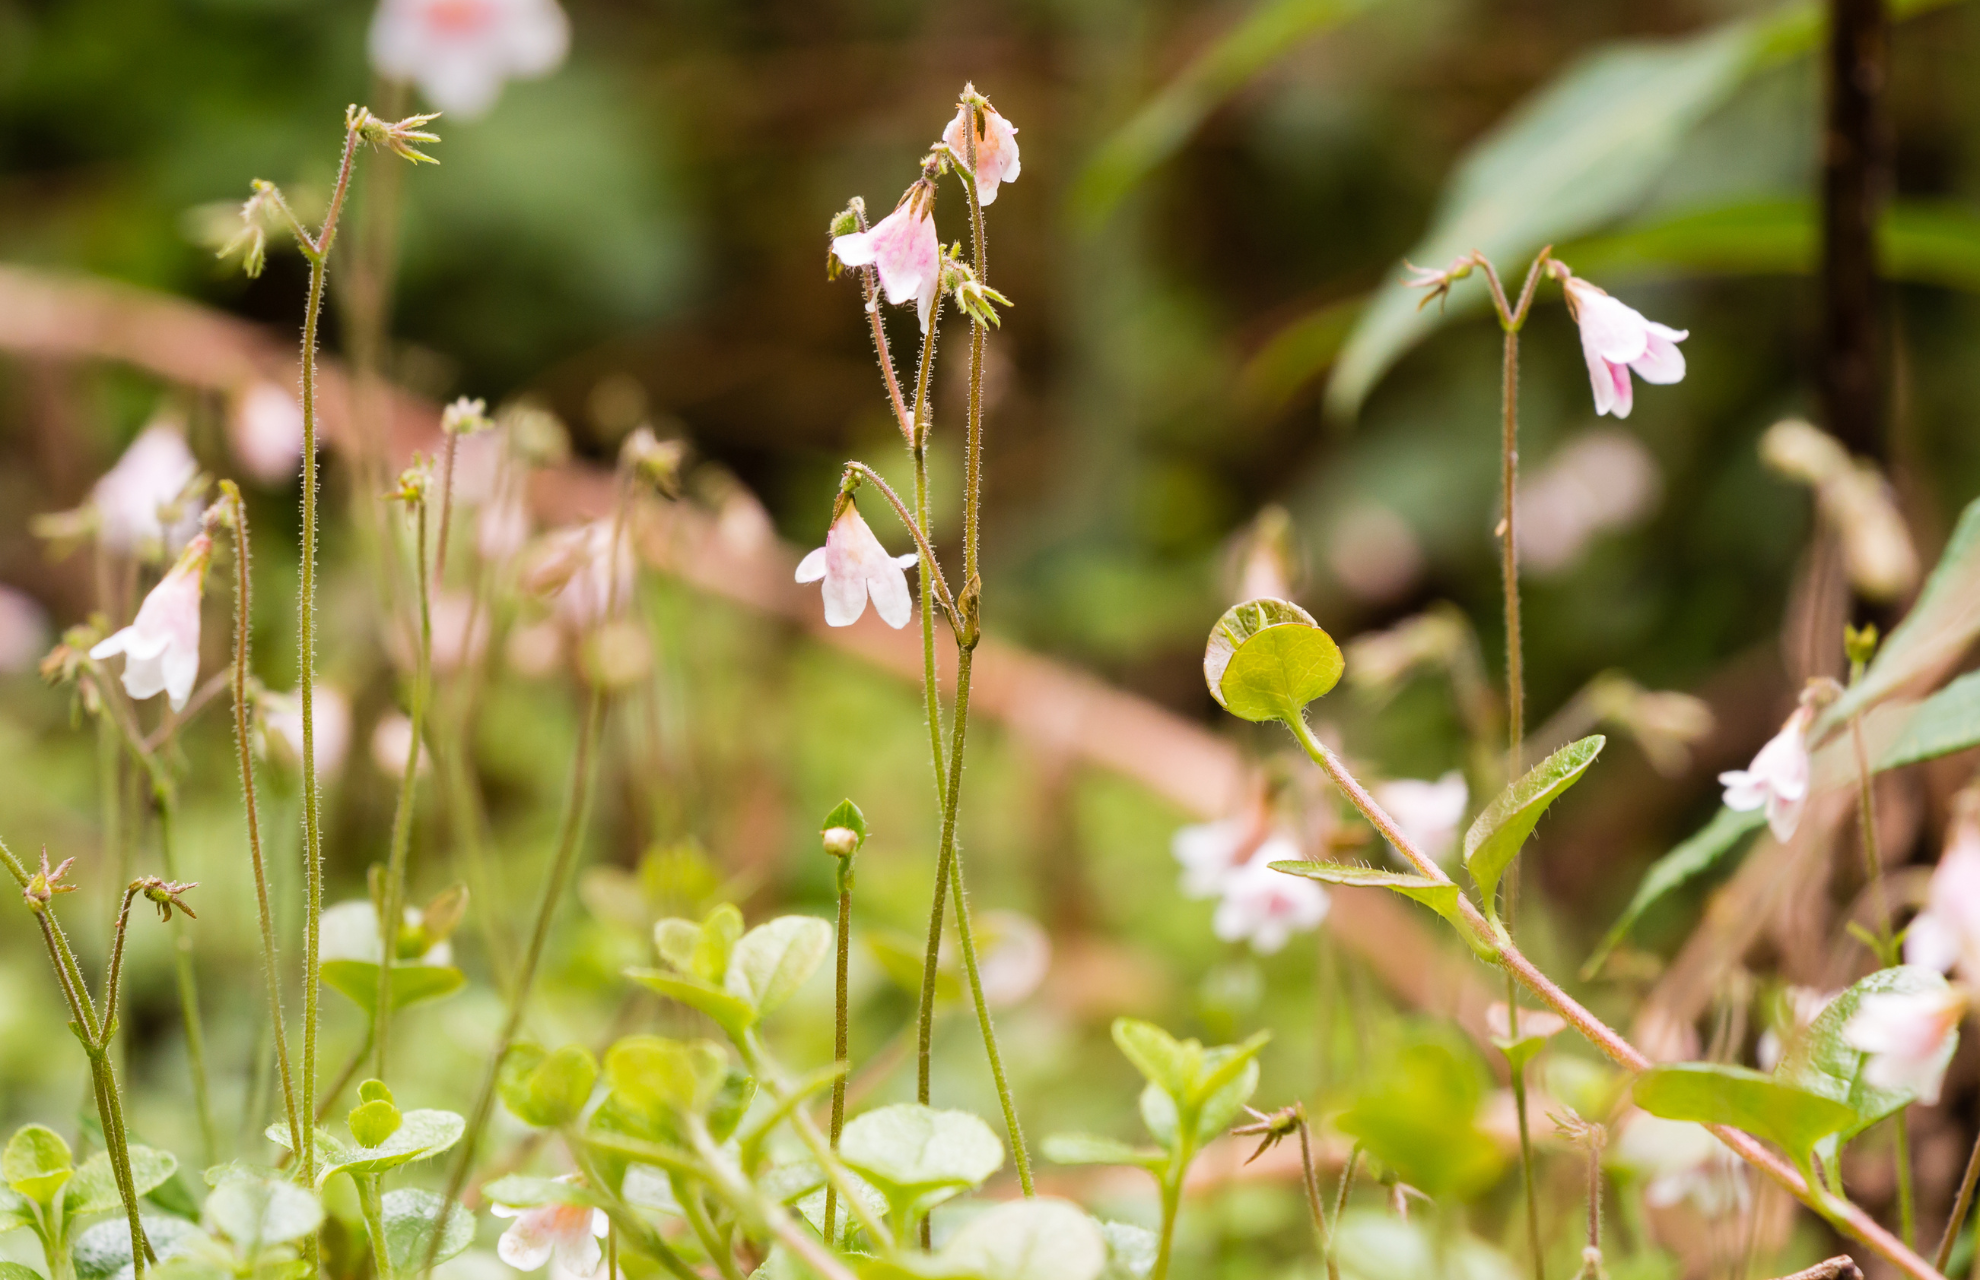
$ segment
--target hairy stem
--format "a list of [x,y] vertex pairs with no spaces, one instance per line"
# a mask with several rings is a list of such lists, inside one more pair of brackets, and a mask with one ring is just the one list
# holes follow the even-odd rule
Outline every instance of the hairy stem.
[[415,577],[419,619],[419,631],[410,714],[411,732],[393,823],[380,909],[380,966],[374,1018],[374,1078],[386,1080],[391,1013],[392,978],[404,908],[405,884],[412,815],[415,803],[417,767],[424,749],[426,714],[430,698],[432,635],[429,580],[426,563],[428,529],[427,504],[423,495],[411,500],[415,525]]
[[[838,907],[835,985],[835,1061],[849,1066],[849,1013],[848,1000],[851,906],[849,865],[840,868],[841,888],[838,897]],[[831,1151],[838,1151],[843,1128],[846,1103],[846,1068],[842,1067],[833,1083],[829,1135]],[[836,1240],[836,1186],[827,1186],[823,1236],[828,1243]]]

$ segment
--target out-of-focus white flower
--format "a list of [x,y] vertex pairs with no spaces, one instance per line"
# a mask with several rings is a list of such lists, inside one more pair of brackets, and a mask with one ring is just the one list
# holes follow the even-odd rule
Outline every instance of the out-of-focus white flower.
[[[376,908],[368,899],[358,899],[336,904],[322,911],[319,928],[319,955],[322,960],[353,960],[377,965],[382,954]],[[451,944],[443,939],[409,962],[430,966],[445,966],[452,963]],[[424,917],[418,908],[408,907],[404,911],[404,923],[409,930],[418,930]],[[408,962],[402,955],[395,963]]]
[[1296,557],[1293,544],[1294,532],[1290,516],[1284,508],[1274,504],[1263,508],[1242,536],[1238,551],[1238,582],[1234,604],[1261,598],[1291,599],[1296,571]]
[[1272,954],[1282,949],[1293,934],[1313,930],[1324,920],[1331,906],[1330,897],[1318,882],[1272,870],[1267,863],[1282,858],[1269,840],[1241,867],[1230,874],[1223,884],[1223,895],[1213,917],[1213,932],[1227,943],[1246,939],[1259,954]]
[[850,626],[863,615],[870,594],[876,613],[888,626],[898,629],[906,625],[913,609],[904,569],[918,560],[914,553],[890,556],[850,501],[829,530],[825,546],[808,553],[797,567],[795,580],[801,584],[824,580],[823,594],[826,622],[832,626]]
[[145,599],[132,623],[91,648],[89,656],[100,661],[121,653],[126,658],[121,682],[129,696],[140,701],[165,691],[173,712],[184,710],[197,677],[199,665],[200,613],[203,579],[212,551],[211,538],[201,533],[189,543],[178,561]]
[[47,613],[33,597],[11,586],[0,584],[0,672],[12,674],[30,670],[35,666],[48,647],[50,628]]
[[490,613],[486,607],[478,608],[472,593],[457,591],[441,591],[432,597],[429,608],[432,637],[431,663],[434,671],[442,673],[454,671],[478,659],[487,642]]
[[[381,717],[375,727],[370,743],[371,756],[376,767],[389,777],[396,779],[403,776],[408,756],[413,749],[413,727],[410,719],[401,713],[393,712]],[[417,772],[423,772],[430,766],[430,756],[422,750],[419,761],[415,767]]]
[[181,498],[198,473],[198,466],[177,426],[161,419],[144,428],[115,465],[97,481],[90,498],[99,518],[99,537],[106,546],[127,554],[157,545],[168,555],[182,547],[197,531],[201,513],[195,504]]
[[1261,815],[1247,815],[1179,828],[1172,837],[1172,852],[1183,871],[1181,887],[1186,898],[1199,899],[1220,896],[1231,877],[1257,854],[1267,854],[1267,860],[1298,860],[1301,856],[1297,843],[1286,833],[1272,830]]
[[1468,802],[1468,787],[1461,771],[1451,770],[1436,780],[1397,779],[1380,784],[1372,790],[1378,804],[1394,819],[1418,850],[1439,863],[1445,862],[1456,848],[1458,831]]
[[1751,1194],[1742,1162],[1701,1125],[1633,1112],[1624,1124],[1610,1159],[1645,1179],[1644,1198],[1651,1207],[1666,1208],[1687,1201],[1709,1219],[1746,1208]]
[[[1522,1039],[1534,1037],[1549,1038],[1565,1029],[1567,1024],[1563,1018],[1549,1011],[1521,1008],[1518,1013],[1518,1036]],[[1513,1039],[1512,1021],[1508,1005],[1503,1000],[1489,1005],[1486,1012],[1486,1024],[1490,1033],[1502,1040]]]
[[1675,344],[1687,338],[1689,333],[1647,320],[1641,314],[1585,280],[1570,276],[1564,283],[1564,292],[1579,328],[1598,415],[1611,413],[1618,418],[1628,418],[1634,403],[1630,371],[1652,384],[1673,384],[1685,377],[1685,359]]
[[497,1245],[500,1260],[521,1271],[535,1271],[551,1263],[552,1275],[560,1280],[587,1280],[600,1270],[604,1258],[598,1240],[607,1234],[609,1224],[605,1213],[587,1206],[554,1203],[522,1210],[497,1203],[490,1206],[493,1215],[516,1220],[503,1233]]
[[1773,424],[1760,441],[1760,457],[1771,469],[1814,488],[1819,512],[1840,538],[1849,581],[1864,597],[1885,601],[1902,595],[1916,580],[1920,569],[1917,552],[1891,486],[1873,462],[1851,457],[1840,442],[1805,421],[1790,419]]
[[227,426],[230,446],[248,475],[264,485],[278,485],[296,477],[302,460],[305,426],[302,409],[293,393],[266,381],[252,384],[235,399]]
[[1516,537],[1527,566],[1542,575],[1559,572],[1575,563],[1593,538],[1604,531],[1627,528],[1651,512],[1660,496],[1661,478],[1655,459],[1637,438],[1620,428],[1595,428],[1579,434],[1522,484],[1518,500]]
[[1325,551],[1328,566],[1335,578],[1357,598],[1374,604],[1395,600],[1410,590],[1420,578],[1425,560],[1418,540],[1407,522],[1389,507],[1372,503],[1361,503],[1344,512],[1335,523]]
[[569,21],[554,0],[383,0],[374,16],[369,35],[369,51],[374,68],[387,78],[413,81],[433,105],[457,118],[472,119],[492,108],[506,80],[542,77],[562,63],[569,46]]
[[[977,129],[975,177],[980,204],[987,205],[995,201],[1000,183],[1017,180],[1020,173],[1019,147],[1015,137],[1017,129],[986,103],[981,109],[985,128]],[[943,139],[955,156],[967,163],[969,159],[967,144],[971,108],[964,104],[945,129]]]
[[[351,731],[351,711],[348,698],[336,687],[319,682],[312,689],[315,761],[319,776],[333,775],[341,769],[348,750]],[[279,746],[283,760],[300,769],[303,744],[303,723],[300,694],[298,690],[287,694],[263,693],[258,700],[264,739],[271,746]]]
[[1862,1076],[1865,1082],[1878,1089],[1909,1090],[1925,1105],[1937,1104],[1945,1072],[1957,1043],[1957,1030],[1968,1003],[1965,994],[1947,984],[1938,989],[1912,992],[1880,992],[1863,995],[1854,1014],[1843,1027],[1842,1037],[1851,1047],[1870,1055]]
[[976,931],[983,949],[979,975],[986,1002],[995,1007],[1007,1007],[1023,1002],[1042,984],[1051,966],[1052,950],[1048,932],[1036,921],[1021,912],[994,909],[981,914]]
[[533,522],[527,505],[517,497],[511,496],[490,502],[481,507],[476,517],[476,550],[483,560],[492,563],[503,563],[519,552],[527,542],[533,530]]
[[1944,972],[1957,969],[1961,979],[1970,986],[1980,986],[1980,823],[1969,817],[1956,823],[1947,846],[1930,882],[1926,909],[1913,919],[1905,934],[1904,955],[1906,962]]
[[875,266],[888,301],[895,305],[916,302],[922,333],[927,333],[934,301],[940,288],[940,246],[932,214],[932,191],[918,181],[894,210],[869,230],[834,237],[830,251],[847,267]]
[[598,625],[611,613],[631,604],[635,568],[629,533],[621,530],[615,540],[613,520],[603,520],[559,530],[547,536],[521,577],[525,588],[553,600],[555,611],[566,624],[580,629]]
[[1809,792],[1810,766],[1806,737],[1814,712],[1814,706],[1804,703],[1792,714],[1781,730],[1760,749],[1747,769],[1722,772],[1718,778],[1724,789],[1724,802],[1727,807],[1744,813],[1765,807],[1768,824],[1776,840],[1787,841],[1795,832]]

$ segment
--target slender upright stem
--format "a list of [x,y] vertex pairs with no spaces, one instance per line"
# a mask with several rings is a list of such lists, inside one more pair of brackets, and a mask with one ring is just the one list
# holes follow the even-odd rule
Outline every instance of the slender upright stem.
[[[442,474],[442,495],[432,577],[436,585],[443,584],[448,550],[455,468],[460,433],[451,431],[447,433]],[[463,653],[471,634],[463,633]]]
[[1884,881],[1877,823],[1872,771],[1870,767],[1860,717],[1851,720],[1852,743],[1858,770],[1858,814],[1861,844],[1866,876],[1879,914],[1878,936],[1884,950],[1880,958],[1886,966],[1897,962],[1893,941],[1893,917]]
[[1325,1258],[1328,1276],[1328,1280],[1340,1280],[1337,1255],[1337,1240],[1339,1225],[1342,1221],[1362,1151],[1361,1143],[1356,1142],[1342,1171],[1331,1221],[1335,1224],[1326,1244]]
[[1029,1158],[996,1037],[991,1013],[983,987],[959,858],[952,856],[949,863],[952,893],[954,898],[963,963],[988,1061],[1011,1143],[1021,1191],[1026,1198],[1035,1194]]
[[419,631],[410,714],[411,734],[394,818],[383,889],[379,925],[381,951],[374,1019],[374,1078],[386,1080],[393,974],[404,907],[406,868],[409,852],[411,821],[415,803],[417,767],[424,749],[426,716],[430,695],[432,636],[429,577],[426,564],[428,530],[427,503],[423,494],[410,500],[415,523],[415,578],[419,617]]
[[1968,1159],[1953,1207],[1934,1256],[1934,1267],[1941,1272],[1945,1271],[1956,1239],[1971,1210],[1976,1184],[1980,1184],[1980,1138],[1977,1137]]
[[[206,1163],[216,1163],[219,1157],[215,1120],[213,1112],[189,920],[181,912],[172,920],[175,980],[185,1032],[188,1060],[194,1091],[194,1099]],[[161,783],[154,788],[161,856],[167,880],[178,879],[174,842],[175,806],[170,787]]]
[[262,945],[263,976],[269,1003],[270,1025],[293,1151],[301,1150],[301,1125],[282,1005],[277,946],[262,842],[248,718],[248,689],[251,631],[251,544],[247,514],[237,489],[231,495],[236,554],[234,654],[232,689],[237,756],[240,767],[251,865],[255,882],[258,921]]
[[883,1252],[894,1247],[895,1240],[885,1223],[854,1191],[850,1176],[804,1108],[796,1105],[791,1087],[768,1057],[753,1031],[747,1031],[737,1043],[747,1070],[780,1106],[787,1106],[790,1125],[822,1169],[829,1184],[838,1188],[850,1214],[867,1233],[872,1243]]
[[[841,888],[838,897],[837,946],[835,981],[835,1061],[849,1064],[849,976],[851,896],[847,865],[840,869]],[[836,1152],[839,1148],[846,1106],[846,1071],[842,1069],[833,1081],[829,1136],[831,1149]],[[828,1185],[824,1215],[824,1237],[828,1244],[836,1241],[836,1187]]]
[[[1535,1186],[1533,1150],[1530,1135],[1524,1061],[1513,1063],[1511,1082],[1516,1106],[1522,1167],[1522,1185],[1529,1242],[1536,1280],[1545,1280],[1544,1246],[1540,1231],[1539,1213]],[[1512,978],[1509,972],[1506,979],[1510,1038],[1518,1039],[1516,992]]]
[[1325,1214],[1320,1187],[1311,1149],[1310,1129],[1302,1109],[1298,1116],[1297,1134],[1299,1139],[1302,1173],[1302,1188],[1306,1199],[1316,1247],[1323,1257],[1327,1255],[1330,1231]]
[[[362,1216],[371,1247],[373,1268],[377,1280],[394,1280],[394,1271],[382,1215],[382,1202],[376,1173],[354,1176]],[[436,1227],[435,1236],[443,1234]]]
[[1901,1107],[1894,1117],[1894,1160],[1896,1171],[1896,1185],[1901,1237],[1908,1248],[1916,1248],[1916,1221],[1907,1116]]

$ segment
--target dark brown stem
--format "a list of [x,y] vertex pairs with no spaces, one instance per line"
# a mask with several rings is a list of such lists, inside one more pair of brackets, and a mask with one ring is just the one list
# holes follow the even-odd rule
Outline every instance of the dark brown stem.
[[1888,53],[1888,20],[1883,0],[1828,0],[1827,105],[1822,186],[1824,351],[1822,357],[1824,407],[1828,428],[1851,452],[1879,460],[1887,458],[1882,422],[1884,403],[1879,315],[1881,304],[1877,236],[1879,217],[1889,186],[1889,157],[1883,109]]

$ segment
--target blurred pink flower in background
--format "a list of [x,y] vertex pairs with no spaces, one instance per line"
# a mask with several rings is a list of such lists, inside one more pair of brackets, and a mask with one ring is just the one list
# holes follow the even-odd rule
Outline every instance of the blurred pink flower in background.
[[1372,790],[1377,802],[1397,823],[1419,851],[1440,863],[1448,859],[1456,847],[1458,831],[1468,803],[1468,787],[1461,771],[1451,770],[1436,780],[1397,779],[1379,784]]
[[1761,748],[1747,769],[1721,772],[1725,806],[1745,813],[1764,807],[1770,828],[1776,840],[1785,841],[1793,835],[1808,795],[1810,771],[1806,734],[1815,709],[1806,703],[1796,709],[1779,733]]
[[[335,775],[341,768],[347,754],[351,733],[351,712],[349,700],[341,690],[320,681],[313,686],[312,696],[314,729],[315,763],[319,776]],[[286,694],[263,692],[258,701],[265,743],[280,754],[286,764],[299,769],[303,745],[303,724],[300,690]]]
[[1969,816],[1958,821],[1929,885],[1926,909],[1914,918],[1904,935],[1905,962],[1945,972],[1957,969],[1962,980],[1971,986],[1980,986],[1980,823]]
[[913,602],[903,569],[918,562],[916,553],[890,556],[850,501],[829,530],[825,546],[808,553],[796,568],[795,580],[801,584],[824,580],[823,595],[826,622],[836,627],[853,625],[864,614],[869,594],[880,620],[898,630],[911,618]]
[[177,563],[146,597],[132,623],[91,648],[89,656],[100,661],[119,654],[125,656],[122,684],[131,698],[142,701],[164,691],[174,712],[183,710],[190,696],[199,670],[200,610],[204,576],[212,551],[211,539],[202,533],[191,541]]
[[524,588],[550,600],[557,615],[568,625],[584,629],[604,621],[609,610],[626,608],[632,601],[635,565],[629,530],[615,530],[613,520],[606,519],[556,530],[542,539],[523,575]]
[[1652,384],[1673,384],[1685,377],[1685,359],[1675,344],[1687,338],[1689,334],[1652,321],[1585,280],[1571,276],[1563,283],[1569,306],[1578,325],[1592,385],[1597,415],[1613,413],[1616,418],[1628,418],[1634,404],[1630,371]]
[[1248,941],[1255,952],[1269,955],[1281,950],[1294,934],[1313,930],[1326,918],[1332,901],[1326,891],[1318,882],[1272,870],[1267,864],[1282,857],[1269,840],[1242,866],[1230,874],[1223,884],[1222,896],[1213,918],[1213,932],[1224,942]]
[[183,546],[197,531],[201,513],[194,502],[181,502],[182,495],[198,473],[198,466],[177,424],[159,418],[145,428],[95,486],[90,500],[99,517],[99,539],[113,550],[127,553],[145,550],[154,543],[168,556]]
[[1687,1201],[1708,1219],[1746,1208],[1751,1194],[1743,1164],[1701,1124],[1660,1118],[1636,1110],[1624,1121],[1610,1160],[1644,1178],[1644,1198],[1652,1208],[1667,1208]]
[[485,114],[494,105],[506,80],[544,76],[562,63],[569,46],[569,23],[555,0],[384,0],[374,15],[369,35],[369,51],[374,68],[387,78],[414,82],[433,106],[462,120]]
[[46,611],[33,597],[13,587],[0,584],[0,672],[12,674],[32,670],[49,647],[50,625]]
[[1909,1090],[1925,1105],[1937,1104],[1947,1066],[1957,1045],[1957,1030],[1968,1003],[1965,994],[1944,983],[1938,990],[1872,993],[1864,995],[1841,1033],[1846,1044],[1871,1056],[1863,1071],[1864,1082],[1876,1088]]
[[[370,743],[370,751],[374,765],[388,777],[399,778],[403,776],[408,756],[413,748],[413,727],[410,719],[402,713],[392,712],[382,716],[375,726]],[[423,750],[415,769],[422,773],[429,767],[430,759]]]
[[1661,495],[1661,475],[1653,455],[1636,437],[1618,428],[1598,428],[1578,434],[1521,485],[1516,535],[1525,565],[1539,575],[1561,572],[1576,563],[1596,534],[1629,527],[1653,512]]
[[1418,581],[1424,568],[1424,556],[1415,534],[1407,522],[1389,507],[1374,503],[1359,503],[1349,508],[1336,521],[1325,550],[1327,565],[1337,580],[1360,600],[1379,605],[1405,595]]
[[[976,184],[980,203],[987,206],[995,201],[1000,183],[1017,180],[1021,168],[1018,144],[1015,135],[1018,130],[994,109],[986,105],[982,110],[986,128],[977,132]],[[955,155],[967,162],[968,156],[966,131],[971,111],[967,105],[960,108],[943,133],[943,140]]]
[[888,301],[898,306],[913,300],[917,305],[922,333],[927,333],[932,306],[940,285],[940,248],[929,197],[919,182],[898,206],[869,230],[835,237],[830,250],[846,267],[874,266]]
[[496,1203],[489,1208],[494,1216],[516,1219],[501,1235],[497,1252],[503,1262],[521,1271],[536,1271],[551,1263],[552,1276],[564,1280],[585,1280],[599,1272],[604,1257],[597,1241],[608,1233],[608,1221],[604,1212],[585,1205],[550,1204],[534,1208],[518,1209]]
[[304,420],[301,407],[294,394],[270,382],[256,382],[236,398],[227,424],[230,447],[248,475],[259,483],[271,486],[289,482],[299,473],[304,442]]
[[1297,860],[1302,856],[1296,842],[1286,833],[1268,829],[1257,815],[1247,815],[1182,827],[1172,836],[1172,852],[1183,871],[1181,890],[1187,898],[1198,899],[1220,896],[1231,876],[1257,853],[1267,854],[1267,860]]

